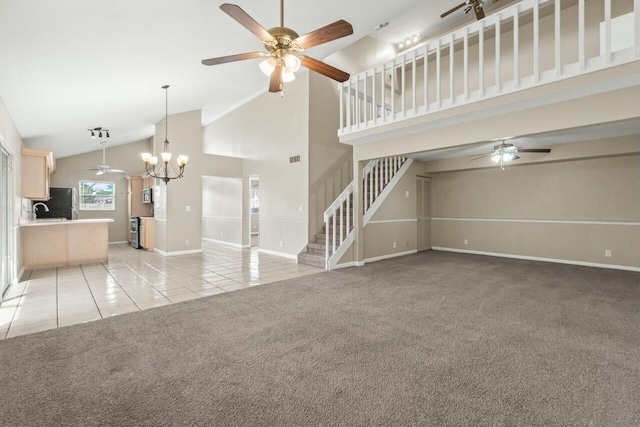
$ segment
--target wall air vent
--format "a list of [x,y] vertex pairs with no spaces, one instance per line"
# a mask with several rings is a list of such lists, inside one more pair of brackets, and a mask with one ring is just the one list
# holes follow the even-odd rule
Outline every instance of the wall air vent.
[[295,156],[293,156],[289,158],[289,162],[292,163],[300,162],[301,160],[301,156],[299,155]]

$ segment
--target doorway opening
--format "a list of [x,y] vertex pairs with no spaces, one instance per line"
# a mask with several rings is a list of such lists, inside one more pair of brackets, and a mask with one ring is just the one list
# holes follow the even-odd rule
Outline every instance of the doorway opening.
[[13,220],[13,199],[12,166],[12,156],[4,147],[0,141],[0,242],[0,303],[2,303],[4,294],[13,281],[15,261],[14,249]]
[[259,176],[251,176],[249,188],[250,188],[250,219],[249,223],[250,231],[250,243],[251,247],[259,247],[260,241],[259,209],[260,205],[259,186]]

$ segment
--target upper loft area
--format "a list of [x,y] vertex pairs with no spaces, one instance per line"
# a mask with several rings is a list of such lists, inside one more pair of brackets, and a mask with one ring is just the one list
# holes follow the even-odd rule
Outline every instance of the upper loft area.
[[[426,123],[453,114],[467,114],[474,109],[486,109],[483,102],[507,95],[513,95],[507,102],[531,102],[531,93],[525,90],[564,81],[631,63],[640,60],[640,0],[523,0],[449,33],[427,41],[401,53],[389,61],[352,76],[347,82],[339,84],[340,123],[338,133],[342,143],[357,144],[419,129]],[[637,72],[619,82],[603,86],[619,90],[622,85],[639,85]],[[576,93],[575,85],[545,90],[550,103],[553,98],[548,92],[565,90],[570,87]],[[620,73],[603,77],[620,79]]]

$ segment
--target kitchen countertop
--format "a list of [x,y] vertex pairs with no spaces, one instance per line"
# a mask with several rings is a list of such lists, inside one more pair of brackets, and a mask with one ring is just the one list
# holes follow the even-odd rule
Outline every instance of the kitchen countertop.
[[46,219],[44,220],[20,220],[20,227],[46,226],[67,225],[81,224],[100,223],[105,223],[114,222],[114,219],[106,218],[99,218],[97,219],[89,219],[67,220]]

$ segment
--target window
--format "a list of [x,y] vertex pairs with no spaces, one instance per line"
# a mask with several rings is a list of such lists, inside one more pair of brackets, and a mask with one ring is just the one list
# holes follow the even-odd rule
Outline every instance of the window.
[[115,211],[115,182],[85,181],[80,181],[80,210],[91,211]]

